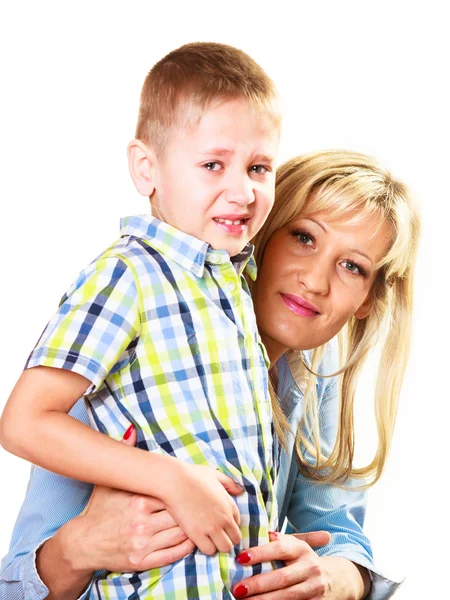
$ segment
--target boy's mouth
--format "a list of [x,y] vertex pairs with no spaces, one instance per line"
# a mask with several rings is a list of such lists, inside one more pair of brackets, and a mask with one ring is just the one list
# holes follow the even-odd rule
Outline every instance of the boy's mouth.
[[217,217],[213,218],[213,220],[223,232],[228,235],[235,236],[239,236],[246,232],[249,220],[250,220],[250,216],[230,215],[225,215],[222,217]]
[[234,219],[234,220],[230,219],[218,218],[214,218],[214,222],[215,221],[220,224],[233,225],[243,225],[249,220],[248,216],[247,218]]

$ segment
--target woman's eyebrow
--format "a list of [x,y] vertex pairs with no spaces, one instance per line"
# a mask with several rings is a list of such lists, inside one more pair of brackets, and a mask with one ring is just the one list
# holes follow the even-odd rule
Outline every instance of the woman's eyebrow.
[[304,217],[304,219],[312,222],[322,229],[325,232],[327,232],[327,230],[324,224],[317,220],[311,217],[307,216]]
[[351,248],[350,247],[349,252],[357,254],[367,259],[370,263],[374,264],[374,260],[368,255],[360,250],[356,248]]

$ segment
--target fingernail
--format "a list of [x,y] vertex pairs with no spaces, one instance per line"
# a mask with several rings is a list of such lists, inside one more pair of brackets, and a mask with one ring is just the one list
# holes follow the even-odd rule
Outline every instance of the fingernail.
[[273,531],[269,531],[269,537],[270,541],[274,541],[280,538],[278,533]]
[[134,429],[134,425],[132,424],[131,424],[124,434],[123,437],[124,440],[127,440],[131,435]]
[[236,598],[241,599],[239,598],[243,598],[248,594],[248,590],[249,591],[247,586],[242,584],[239,584],[235,589],[233,593],[235,597]]
[[249,552],[245,551],[243,552],[241,552],[237,557],[237,561],[241,564],[246,564],[251,561],[251,556]]

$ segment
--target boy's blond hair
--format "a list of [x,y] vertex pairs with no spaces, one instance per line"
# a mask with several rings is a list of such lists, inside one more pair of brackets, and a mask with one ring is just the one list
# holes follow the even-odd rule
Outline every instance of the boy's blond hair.
[[204,42],[198,42],[184,45],[168,54],[155,64],[146,77],[141,93],[139,114],[136,132],[136,138],[149,145],[157,152],[163,153],[167,145],[171,132],[177,128],[197,123],[205,110],[213,103],[238,98],[244,98],[256,109],[264,109],[272,118],[276,127],[280,128],[280,118],[277,93],[273,82],[261,67],[251,58],[241,50],[224,44]]

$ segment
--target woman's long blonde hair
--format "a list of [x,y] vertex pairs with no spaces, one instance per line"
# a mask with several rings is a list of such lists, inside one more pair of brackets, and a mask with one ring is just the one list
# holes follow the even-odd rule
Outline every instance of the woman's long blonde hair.
[[[307,382],[304,398],[305,410],[296,435],[296,451],[300,472],[318,481],[342,484],[348,477],[365,478],[368,486],[375,483],[382,473],[391,443],[401,387],[406,366],[410,344],[412,311],[413,277],[419,231],[419,215],[406,187],[367,156],[343,150],[313,152],[285,162],[277,171],[275,204],[265,224],[254,240],[256,260],[258,267],[263,259],[265,246],[275,231],[300,216],[325,209],[334,216],[348,216],[349,220],[370,215],[378,215],[391,225],[392,241],[389,250],[378,266],[379,271],[372,288],[372,308],[366,319],[351,318],[340,334],[340,407],[336,441],[333,449],[326,457],[321,450],[316,383],[317,371],[326,346],[314,349],[309,367],[303,359],[303,373]],[[378,342],[381,348],[375,393],[375,411],[378,435],[378,446],[372,462],[362,468],[354,468],[354,403],[357,380],[369,352]],[[273,401],[275,428],[283,442],[287,423],[274,396]]]

